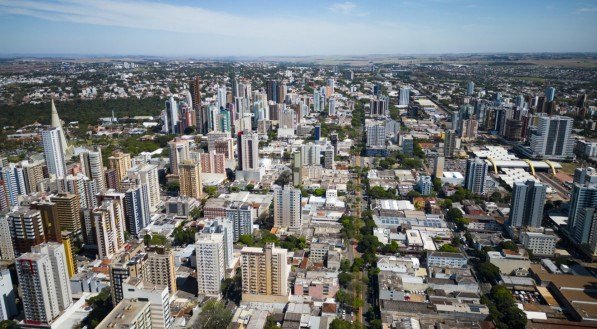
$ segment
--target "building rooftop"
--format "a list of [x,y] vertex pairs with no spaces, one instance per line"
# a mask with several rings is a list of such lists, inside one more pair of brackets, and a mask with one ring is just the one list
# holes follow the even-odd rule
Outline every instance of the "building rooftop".
[[130,300],[125,299],[115,306],[111,312],[100,322],[96,328],[101,329],[105,328],[118,329],[123,328],[121,329],[129,328],[132,326],[138,317],[138,315],[143,309],[148,308],[150,304],[148,301]]

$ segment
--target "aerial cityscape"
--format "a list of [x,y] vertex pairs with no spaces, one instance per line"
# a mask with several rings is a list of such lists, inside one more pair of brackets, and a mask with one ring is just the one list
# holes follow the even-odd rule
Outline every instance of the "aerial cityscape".
[[0,0],[0,297],[0,328],[208,329],[515,328],[597,328],[597,3],[590,0],[552,1],[486,1],[450,0],[345,2],[163,1]]

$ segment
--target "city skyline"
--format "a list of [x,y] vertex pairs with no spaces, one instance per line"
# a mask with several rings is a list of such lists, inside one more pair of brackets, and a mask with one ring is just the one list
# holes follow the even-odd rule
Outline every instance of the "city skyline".
[[523,3],[508,1],[480,3],[466,0],[401,1],[396,3],[351,1],[341,2],[260,3],[230,2],[223,4],[212,1],[203,2],[199,5],[190,1],[138,1],[122,3],[111,0],[85,2],[78,0],[45,1],[39,0],[20,1],[2,0],[0,4],[1,29],[2,55],[18,54],[41,55],[108,55],[202,56],[209,57],[236,56],[281,56],[398,54],[558,52],[597,52],[597,35],[591,32],[597,28],[597,3],[593,1],[528,1]]

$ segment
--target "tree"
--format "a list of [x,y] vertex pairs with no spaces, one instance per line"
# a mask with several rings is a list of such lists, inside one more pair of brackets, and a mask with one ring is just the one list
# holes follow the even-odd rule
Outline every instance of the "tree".
[[199,207],[195,207],[189,212],[189,216],[194,220],[195,220],[202,216],[201,215],[202,212],[200,208]]
[[456,208],[451,208],[447,213],[446,215],[446,219],[449,221],[455,222],[457,218],[458,219],[463,217],[463,216],[462,212],[458,209]]
[[353,279],[351,273],[341,272],[338,274],[338,277],[339,283],[341,287],[346,288],[348,285],[352,280]]
[[513,241],[509,240],[510,241],[504,241],[500,242],[499,247],[502,251],[503,249],[510,250],[516,252],[518,252],[519,249],[517,245]]
[[334,319],[330,324],[329,328],[332,329],[352,329],[354,328],[353,324],[348,321],[340,319]]
[[239,240],[240,243],[244,245],[250,246],[254,246],[255,245],[255,241],[252,235],[248,234],[242,234],[244,235],[240,235]]
[[395,254],[399,252],[399,246],[397,242],[396,241],[392,241],[392,242],[388,244],[383,247],[383,252],[387,254]]
[[12,320],[4,320],[0,322],[0,329],[17,329],[20,327],[17,322],[16,322]]
[[207,186],[205,187],[204,187],[203,191],[208,194],[210,198],[216,197],[218,193],[218,189],[217,186]]
[[226,329],[232,319],[233,315],[231,311],[225,307],[225,305],[221,302],[213,300],[210,300],[204,304],[198,317],[193,327],[193,328],[198,329],[208,328],[211,329]]
[[274,184],[280,186],[284,186],[289,184],[291,180],[292,175],[291,171],[287,170],[283,172],[282,172],[278,178],[274,181]]
[[248,191],[252,191],[254,189],[254,185],[252,184],[247,184],[245,187],[246,190]]
[[487,281],[492,282],[496,282],[499,280],[500,276],[500,271],[498,267],[491,263],[487,262],[482,262],[484,263],[480,263],[477,267],[477,272]]
[[282,327],[277,323],[273,317],[269,316],[268,316],[266,320],[266,325],[265,323],[264,329],[278,329]]
[[322,188],[318,188],[313,191],[313,195],[320,197],[322,197],[326,195],[326,190]]
[[108,314],[112,310],[113,306],[111,295],[109,287],[105,288],[97,295],[88,299],[87,304],[91,306],[92,310],[87,317],[86,322],[91,328],[95,328]]
[[439,251],[444,252],[446,252],[455,253],[459,251],[456,247],[450,244],[443,244],[439,249]]

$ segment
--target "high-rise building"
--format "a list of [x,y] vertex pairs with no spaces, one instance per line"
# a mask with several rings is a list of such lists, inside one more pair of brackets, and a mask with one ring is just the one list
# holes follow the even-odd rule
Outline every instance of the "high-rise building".
[[116,174],[116,178],[119,184],[125,177],[127,172],[131,167],[132,163],[131,162],[131,158],[130,154],[121,152],[114,152],[112,156],[109,157],[109,168],[115,170]]
[[9,210],[10,208],[18,205],[19,185],[17,176],[15,172],[13,163],[5,166],[0,166],[0,210]]
[[197,199],[201,199],[202,195],[201,172],[199,163],[192,160],[184,160],[179,163],[179,173],[180,191],[180,195],[185,196],[191,197]]
[[79,195],[68,193],[61,192],[56,195],[51,197],[50,201],[55,203],[57,207],[57,214],[61,229],[63,230],[67,230],[71,232],[81,232],[81,224],[80,211],[81,209],[79,199]]
[[399,97],[399,105],[404,106],[408,106],[410,101],[410,89],[406,87],[402,88],[400,88]]
[[145,280],[154,284],[167,286],[170,295],[174,294],[177,290],[175,265],[174,254],[172,249],[162,246],[156,246],[147,250],[147,274]]
[[421,194],[422,195],[430,195],[433,191],[433,182],[431,176],[421,175],[420,175],[417,182],[417,186],[418,190]]
[[464,187],[468,189],[472,192],[476,194],[485,194],[485,183],[487,171],[487,164],[485,160],[478,158],[472,159],[468,158],[466,166],[466,174],[464,183]]
[[242,300],[245,302],[288,302],[289,294],[288,280],[289,274],[289,270],[287,249],[277,248],[272,244],[267,244],[264,248],[250,247],[244,247],[241,251],[242,289]]
[[282,227],[294,229],[300,229],[302,225],[301,210],[301,191],[289,185],[285,185],[283,188],[275,187],[273,191],[274,195],[274,227]]
[[30,203],[30,208],[34,210],[39,210],[42,222],[44,234],[44,241],[49,242],[61,242],[62,240],[61,228],[58,213],[58,208],[56,203],[49,201],[42,200]]
[[218,153],[212,151],[207,153],[200,153],[200,161],[201,165],[200,167],[202,173],[213,173],[224,174],[226,173],[225,162],[226,159],[224,154]]
[[60,180],[66,176],[66,170],[65,151],[63,143],[60,139],[64,136],[61,128],[53,128],[51,129],[42,131],[42,141],[44,152],[44,156],[49,174],[53,175]]
[[366,146],[369,147],[384,147],[386,139],[385,124],[374,124],[366,127],[366,135],[367,139]]
[[224,235],[219,233],[197,234],[195,243],[196,249],[197,278],[199,295],[212,296],[220,296],[221,281],[225,278],[224,241]]
[[267,99],[268,101],[272,101],[276,103],[280,103],[278,96],[278,82],[274,80],[268,80],[266,83],[266,87]]
[[0,212],[0,260],[7,260],[11,261],[15,259],[15,251],[13,245],[13,243],[8,213],[8,211]]
[[509,215],[509,225],[516,228],[525,227],[541,227],[541,223],[543,218],[543,210],[546,198],[546,186],[536,181],[530,180],[526,182],[513,182],[512,203]]
[[96,206],[96,200],[95,195],[100,192],[96,180],[91,180],[86,176],[80,172],[75,175],[71,174],[67,175],[63,182],[63,189],[72,194],[75,194],[79,196],[78,200],[82,209],[87,208],[92,208]]
[[555,93],[556,91],[554,87],[547,87],[545,91],[545,96],[546,102],[553,102],[555,98]]
[[573,152],[574,140],[572,136],[573,119],[565,116],[540,116],[538,122],[537,129],[531,136],[531,150],[534,156],[547,159],[568,159],[573,158]]
[[474,82],[470,81],[467,84],[467,86],[466,95],[471,96],[473,95],[475,86]]
[[63,245],[58,243],[49,243],[36,246],[32,252],[21,255],[16,261],[16,267],[18,279],[21,290],[21,295],[25,316],[25,324],[39,325],[40,324],[50,324],[63,311],[72,304],[72,297],[70,287],[69,277],[67,271],[65,251]]
[[65,136],[64,130],[62,126],[62,121],[60,120],[53,98],[51,101],[51,129],[59,129],[59,135],[60,135],[59,139],[62,146],[62,150],[64,151],[64,158],[70,158],[74,152],[74,148],[68,145]]
[[259,156],[258,149],[259,141],[258,134],[253,132],[248,131],[244,131],[238,133],[238,148],[239,170],[248,171],[254,171],[259,170]]
[[80,161],[83,174],[92,180],[96,181],[98,190],[102,191],[106,189],[105,174],[102,157],[101,148],[97,147],[95,151],[86,151],[79,154]]
[[188,140],[184,140],[179,138],[176,138],[168,143],[170,150],[170,172],[174,175],[178,175],[179,165],[181,162],[190,158],[190,152],[189,154],[190,147],[190,143]]
[[461,121],[461,126],[460,131],[462,141],[466,141],[475,140],[477,137],[478,125],[478,121],[475,119],[466,119]]
[[302,144],[300,154],[301,162],[301,166],[317,166],[321,164],[321,145],[312,143]]
[[126,226],[129,233],[135,236],[139,235],[140,231],[150,224],[151,214],[149,206],[149,201],[148,188],[146,184],[139,184],[139,185],[130,187],[125,193],[124,203],[124,207],[126,222]]
[[371,98],[370,103],[370,112],[369,112],[371,116],[386,116],[388,115],[389,107],[389,98],[386,96],[379,96],[377,97]]
[[413,136],[409,134],[410,135],[405,135],[401,136],[402,142],[402,153],[408,156],[413,156],[414,152],[414,140]]
[[444,165],[445,159],[443,156],[438,156],[434,158],[434,165],[433,169],[434,177],[436,178],[440,178],[440,180],[443,176]]
[[227,133],[217,132],[211,132],[207,134],[208,142],[208,152],[214,152],[218,154],[224,154],[225,159],[234,159],[234,155],[233,140],[231,136]]
[[144,254],[142,245],[133,245],[131,248],[118,254],[113,257],[110,267],[110,285],[113,304],[116,305],[124,298],[123,285],[126,280],[130,277],[137,277],[143,279],[149,277],[147,262],[148,257],[145,252]]
[[165,102],[165,109],[162,114],[162,119],[163,123],[162,132],[169,134],[180,134],[179,119],[179,111],[177,103],[173,96],[169,96],[171,97]]
[[15,255],[18,255],[30,252],[32,247],[41,243],[45,242],[45,236],[40,211],[31,209],[24,207],[14,209],[8,215],[8,222],[10,233],[13,243]]
[[142,184],[147,185],[147,191],[148,195],[149,207],[150,211],[156,211],[160,202],[160,191],[158,173],[157,165],[151,164],[140,164],[142,165],[137,165],[131,168],[127,171],[127,176],[130,180],[134,180],[136,183],[136,185]]
[[40,191],[38,190],[38,185],[44,178],[43,169],[44,161],[21,161],[21,167],[23,168],[24,176],[25,187],[28,194]]
[[110,258],[121,250],[124,245],[124,218],[121,217],[122,213],[122,204],[114,200],[104,200],[98,207],[93,210],[92,215],[92,224],[95,229],[95,238],[98,249],[98,254],[100,259]]
[[253,229],[254,217],[254,210],[250,204],[238,201],[236,201],[229,204],[226,209],[226,217],[233,225],[233,239],[235,242],[238,241],[241,235],[252,235]]
[[458,140],[456,132],[453,130],[447,130],[445,131],[444,142],[444,156],[448,158],[449,158],[453,157],[455,152],[459,147],[459,140]]
[[597,172],[593,167],[579,168],[575,169],[574,181],[572,189],[569,214],[568,219],[567,229],[574,242],[580,244],[588,244],[595,254],[597,242]]
[[190,83],[190,91],[192,102],[192,107],[196,113],[196,124],[197,132],[203,134],[207,133],[206,128],[207,130],[207,118],[204,114],[202,110],[201,85],[201,79],[199,76],[195,76]]
[[9,268],[4,268],[0,270],[0,321],[10,320],[18,314],[16,306],[16,298],[15,289],[13,288],[12,277]]
[[222,234],[223,238],[224,266],[225,269],[232,269],[234,265],[233,260],[234,225],[234,223],[227,218],[219,218],[214,220],[208,221],[201,232],[202,234],[206,234],[217,233]]
[[136,277],[129,277],[123,284],[123,292],[124,300],[136,300],[147,301],[150,303],[151,317],[151,328],[162,329],[168,329],[172,327],[174,320],[170,312],[170,301],[168,289],[167,285],[154,284]]
[[116,304],[109,314],[96,326],[96,329],[120,329],[129,328],[133,329],[150,328],[158,328],[153,325],[152,320],[151,304],[148,300],[134,299],[128,299]]

